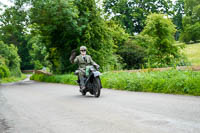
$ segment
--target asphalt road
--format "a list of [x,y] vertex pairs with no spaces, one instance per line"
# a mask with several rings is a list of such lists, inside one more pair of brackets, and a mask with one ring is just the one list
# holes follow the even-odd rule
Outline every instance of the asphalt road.
[[100,98],[95,98],[89,95],[85,96],[80,95],[78,87],[69,85],[48,83],[43,83],[25,80],[26,81],[14,84],[8,84],[0,85],[0,133],[200,133],[200,97],[186,96],[172,95],[148,93],[143,93],[111,90],[107,89],[102,89],[102,94]]

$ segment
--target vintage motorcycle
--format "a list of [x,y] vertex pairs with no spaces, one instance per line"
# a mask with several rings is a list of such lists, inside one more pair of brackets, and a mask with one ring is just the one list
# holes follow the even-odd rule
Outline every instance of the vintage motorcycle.
[[[101,93],[101,89],[102,87],[100,77],[101,74],[98,69],[97,69],[93,66],[87,66],[86,69],[86,73],[84,78],[85,86],[86,87],[84,90],[80,91],[84,97],[88,91],[90,94],[96,96],[94,97],[99,97]],[[81,86],[80,83],[80,81],[78,77],[78,81],[77,81],[79,85],[80,86]],[[76,71],[75,74],[78,75],[78,71]]]

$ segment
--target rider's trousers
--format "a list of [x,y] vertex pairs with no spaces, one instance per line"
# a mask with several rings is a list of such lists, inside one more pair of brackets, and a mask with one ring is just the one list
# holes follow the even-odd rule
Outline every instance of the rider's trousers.
[[85,73],[86,72],[80,71],[79,70],[79,74],[80,84],[82,88],[84,86],[85,87],[84,79]]

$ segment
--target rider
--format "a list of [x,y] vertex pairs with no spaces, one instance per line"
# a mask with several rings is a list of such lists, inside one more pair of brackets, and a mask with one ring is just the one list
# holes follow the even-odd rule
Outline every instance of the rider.
[[72,58],[71,62],[74,63],[78,64],[79,68],[78,70],[78,74],[80,81],[81,91],[85,89],[84,76],[85,76],[86,66],[91,65],[95,66],[98,70],[99,66],[99,65],[95,63],[92,59],[90,55],[86,55],[86,50],[87,50],[86,46],[81,46],[80,49],[80,53],[82,53],[78,56],[75,56],[77,57],[73,60]]

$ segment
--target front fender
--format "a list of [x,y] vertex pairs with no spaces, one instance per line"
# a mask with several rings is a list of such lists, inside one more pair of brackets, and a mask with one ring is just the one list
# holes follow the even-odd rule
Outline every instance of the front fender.
[[96,72],[93,72],[94,77],[97,77],[101,75],[102,74],[98,71],[94,71]]

